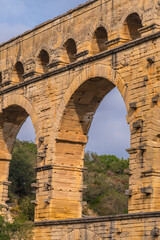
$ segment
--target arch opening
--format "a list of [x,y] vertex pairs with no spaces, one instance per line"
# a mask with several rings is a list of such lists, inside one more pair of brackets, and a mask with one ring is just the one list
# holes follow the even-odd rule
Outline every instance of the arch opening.
[[105,44],[107,40],[108,42],[108,35],[106,29],[103,27],[98,27],[94,33],[92,45],[92,49],[93,53],[94,54],[105,51],[106,49],[107,51],[107,45]]
[[14,70],[13,68],[13,72],[12,81],[16,83],[21,82],[23,81],[24,69],[22,62],[18,61],[15,65]]
[[41,50],[39,55],[38,58],[38,62],[37,71],[40,73],[44,73],[48,72],[48,67],[47,67],[49,63],[50,58],[48,53],[47,51],[43,49],[44,50]]
[[[34,206],[30,205],[30,200],[35,199],[35,194],[31,194],[31,184],[35,179],[35,172],[34,168],[36,163],[35,161],[36,157],[36,146],[34,143],[30,142],[16,140],[17,134],[19,133],[22,126],[25,122],[29,115],[24,108],[18,105],[14,104],[5,108],[1,117],[1,121],[0,126],[1,137],[2,149],[0,149],[0,168],[2,164],[3,171],[0,176],[0,180],[4,182],[5,192],[2,187],[0,190],[0,198],[1,204],[5,206],[2,210],[8,217],[12,219],[10,212],[16,207],[20,208],[26,218],[28,213],[24,211],[29,211],[28,220],[33,220],[34,216]],[[8,197],[8,193],[6,185],[9,186],[9,200]],[[7,211],[6,210],[6,203],[8,204]],[[23,208],[25,203],[26,209]],[[12,157],[8,158],[9,154]]]
[[74,39],[71,38],[69,39],[65,42],[64,46],[66,50],[67,55],[66,56],[66,60],[67,64],[69,62],[71,63],[76,61],[76,59],[75,55],[77,52],[76,41],[75,43]]
[[132,40],[134,40],[141,37],[141,32],[140,34],[139,29],[143,27],[142,24],[142,22],[138,14],[137,13],[133,13],[129,15],[126,19],[123,25],[123,29],[122,31],[123,37],[129,41]]
[[[63,117],[61,118],[55,151],[55,156],[57,160],[57,164],[69,167],[79,168],[79,169],[84,167],[84,156],[86,143],[88,142],[88,133],[94,116],[97,109],[105,96],[109,94],[111,90],[115,88],[115,85],[107,79],[99,77],[95,77],[84,82],[72,95],[64,110]],[[70,178],[75,179],[71,182],[67,181],[66,188],[70,192],[73,185],[75,184],[79,190],[79,201],[81,201],[81,189],[83,184],[82,175],[79,174],[78,177],[74,175],[76,173],[70,173]],[[127,208],[127,199],[122,191],[118,196],[118,200],[113,203],[117,205],[118,201],[121,200],[120,194],[124,200],[121,206],[121,209],[118,209],[119,213],[115,211],[115,214],[125,212]],[[109,201],[111,202],[113,197],[117,196],[115,192],[111,192]],[[115,170],[113,178],[115,179],[117,174],[122,174],[119,171]],[[124,176],[126,185],[128,184],[128,180],[127,175]],[[116,159],[114,163],[115,165],[117,162],[117,168],[120,161]],[[95,181],[99,181],[99,175],[98,177],[92,173],[96,179]],[[101,215],[106,215],[111,212],[104,213]],[[103,169],[103,171],[110,172],[106,169]],[[68,201],[69,202],[71,198],[71,193]],[[81,212],[80,208],[82,207],[76,208]],[[92,192],[98,192],[96,188],[96,190]],[[104,185],[105,178],[102,185]],[[94,181],[92,184],[95,185]],[[121,176],[118,178],[121,179]]]

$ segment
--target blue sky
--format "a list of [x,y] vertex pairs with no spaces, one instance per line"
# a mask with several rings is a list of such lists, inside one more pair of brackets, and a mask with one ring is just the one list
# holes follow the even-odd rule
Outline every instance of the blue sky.
[[[127,112],[122,98],[120,94],[117,89],[113,89],[103,100],[98,108],[91,126],[89,133],[89,141],[85,149],[96,152],[99,154],[113,154],[119,157],[128,157],[128,155],[124,149],[129,148],[130,136],[129,131],[129,127],[126,121],[126,116]],[[4,42],[17,35],[29,29],[31,29],[35,26],[43,22],[53,18],[87,1],[84,0],[60,0],[58,1],[52,0],[1,0],[0,17],[0,42]],[[34,141],[35,137],[34,131],[30,118],[24,124],[21,129],[17,137],[22,140],[30,140]]]

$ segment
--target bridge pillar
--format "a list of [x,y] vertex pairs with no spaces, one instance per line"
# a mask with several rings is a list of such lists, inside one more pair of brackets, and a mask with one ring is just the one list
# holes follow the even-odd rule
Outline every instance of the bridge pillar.
[[144,103],[141,108],[141,118],[134,118],[134,120],[130,122],[131,134],[131,147],[128,151],[130,154],[130,170],[129,191],[127,191],[127,195],[129,195],[129,205],[128,209],[129,213],[144,212],[151,212],[160,210],[160,201],[159,203],[160,195],[160,166],[159,162],[160,150],[160,111],[158,102],[153,102],[154,98],[153,97],[155,94],[148,96],[146,94],[145,98],[147,99],[148,104],[144,105]]
[[6,208],[7,207],[6,202],[8,199],[8,187],[10,183],[8,180],[9,173],[9,169],[11,157],[11,155],[7,153],[2,152],[2,150],[0,150],[0,207],[2,207],[2,209],[0,209],[0,212],[3,213],[5,212]]
[[51,164],[46,164],[42,166],[38,166],[36,169],[37,173],[37,182],[35,186],[37,189],[36,206],[35,217],[35,221],[48,220],[52,220],[76,218],[80,218],[82,215],[82,203],[83,181],[83,173],[84,169],[83,164],[84,148],[86,141],[86,137],[82,136],[81,139],[75,139],[74,135],[70,136],[60,135],[60,133],[56,140],[56,146],[54,154],[54,158]]

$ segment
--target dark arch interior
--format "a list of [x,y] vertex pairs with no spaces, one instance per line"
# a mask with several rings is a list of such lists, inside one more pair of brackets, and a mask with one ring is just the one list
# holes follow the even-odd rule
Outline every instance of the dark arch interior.
[[103,27],[98,27],[95,32],[94,34],[93,45],[93,50],[98,51],[96,52],[101,52],[107,50],[107,45],[105,44],[107,40],[108,42],[108,37],[106,29]]
[[139,31],[140,28],[142,28],[142,23],[140,18],[138,14],[136,13],[132,13],[134,14],[130,14],[126,19],[124,23],[124,33],[125,37],[129,39],[134,40],[141,37],[141,35]]
[[13,72],[13,82],[22,82],[23,80],[24,69],[23,65],[19,60],[15,65]]
[[79,87],[76,91],[72,96],[65,110],[62,120],[61,125],[61,130],[60,128],[61,133],[65,134],[65,132],[69,132],[70,131],[75,134],[82,134],[87,135],[94,114],[97,108],[105,95],[112,90],[115,86],[115,85],[106,79],[100,78],[94,78],[87,81]]
[[0,71],[0,84],[2,84],[2,73]]
[[21,107],[17,105],[12,105],[5,109],[4,109],[2,117],[3,119],[4,124],[3,127],[3,135],[8,148],[10,152],[11,152],[15,142],[16,138],[17,135],[23,123],[24,123],[28,116],[28,113]]
[[39,62],[40,66],[39,65],[40,69],[40,72],[46,73],[48,71],[48,67],[47,66],[49,63],[49,55],[47,51],[45,50],[41,50],[41,51],[38,58],[39,58]]
[[[24,214],[25,218],[29,220],[33,220],[34,216],[34,205],[31,204],[31,200],[35,200],[35,193],[32,193],[32,189],[31,184],[36,181],[35,171],[34,167],[36,162],[36,146],[33,146],[33,142],[24,142],[16,141],[17,134],[18,134],[23,124],[26,120],[29,115],[24,108],[18,105],[14,104],[4,109],[1,115],[0,128],[0,133],[3,137],[1,138],[5,141],[1,141],[5,145],[0,144],[0,149],[5,152],[5,157],[9,153],[12,158],[11,161],[5,161],[5,164],[3,166],[4,175],[1,177],[4,178],[4,176],[8,184],[5,188],[5,194],[3,194],[4,204],[8,204],[11,208],[12,211],[15,207],[21,209],[21,213],[19,214]],[[24,202],[27,208],[27,212],[23,207],[21,207]],[[16,215],[20,216],[17,211]],[[30,205],[26,205],[27,201]],[[8,185],[10,186],[8,190]]]
[[66,49],[68,57],[68,59],[71,63],[75,61],[76,61],[75,53],[76,54],[77,53],[77,49],[76,44],[74,40],[75,39],[68,39],[64,45],[64,46]]

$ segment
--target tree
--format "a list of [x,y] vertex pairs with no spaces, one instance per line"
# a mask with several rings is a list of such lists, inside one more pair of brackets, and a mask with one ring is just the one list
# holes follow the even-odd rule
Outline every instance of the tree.
[[3,240],[30,240],[32,236],[33,223],[32,222],[28,222],[24,221],[18,217],[19,218],[15,218],[13,222],[11,223],[7,221],[4,217],[0,215],[0,239]]
[[84,212],[84,214],[88,214],[87,208],[91,209],[98,215],[108,215],[127,213],[127,208],[128,200],[124,193],[128,186],[128,175],[124,173],[129,166],[129,160],[120,159],[113,155],[103,155],[99,156],[95,153],[91,153],[87,152],[84,159],[85,167],[87,167],[87,171],[84,174],[84,184],[88,186],[83,193],[83,198],[87,203],[87,207]]
[[35,181],[35,170],[34,170],[36,155],[37,150],[36,149],[36,145],[33,143],[17,141],[14,147],[12,155],[12,159],[10,167],[9,177],[9,181],[13,182],[12,183],[11,185],[10,192],[11,192],[21,197],[30,195],[31,197],[32,193],[31,183]]

